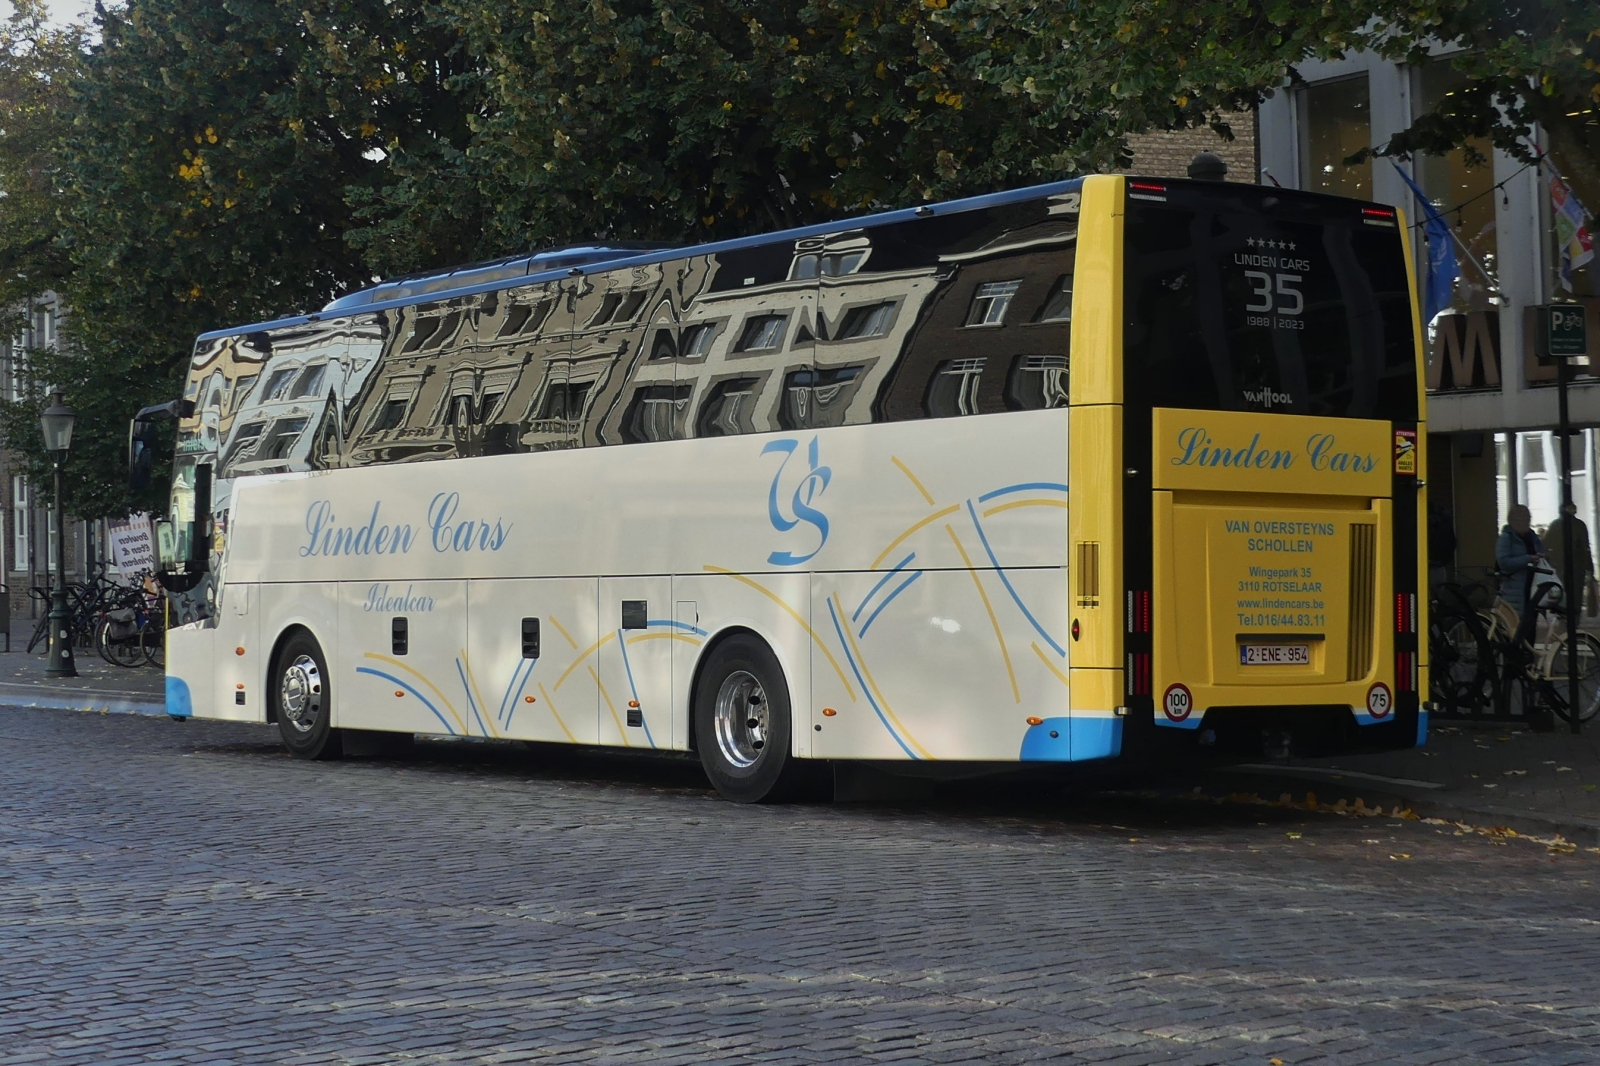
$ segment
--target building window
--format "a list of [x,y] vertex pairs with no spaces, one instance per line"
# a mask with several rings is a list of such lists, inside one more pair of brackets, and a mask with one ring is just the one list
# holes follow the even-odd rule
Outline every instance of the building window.
[[837,334],[837,339],[843,340],[867,338],[887,334],[894,306],[893,301],[848,309],[844,316]]
[[965,324],[969,327],[1002,325],[1009,306],[1020,285],[1020,280],[984,283],[977,286]]
[[[1495,210],[1498,200],[1493,194],[1492,144],[1485,138],[1472,138],[1466,143],[1484,161],[1472,166],[1468,161],[1469,150],[1461,148],[1442,155],[1417,154],[1414,160],[1415,178],[1433,205],[1444,214],[1460,242],[1457,248],[1458,274],[1451,307],[1457,311],[1490,310],[1495,305],[1490,295],[1498,290]],[[1466,76],[1452,69],[1450,60],[1438,60],[1418,70],[1418,113],[1434,108],[1465,86]]]
[[14,476],[12,485],[13,495],[13,569],[17,571],[27,571],[30,564],[31,507],[29,485],[22,476]]
[[925,404],[929,417],[946,417],[979,413],[978,391],[986,358],[967,358],[945,361],[939,364],[930,382]]
[[1304,188],[1312,191],[1362,199],[1372,199],[1372,162],[1370,158],[1351,166],[1345,160],[1371,145],[1371,110],[1367,74],[1309,85],[1301,94],[1301,133]]
[[787,315],[782,314],[764,314],[752,316],[746,323],[734,350],[739,352],[773,350],[781,347]]
[[1058,278],[1035,319],[1038,322],[1066,322],[1071,320],[1073,274],[1065,274]]

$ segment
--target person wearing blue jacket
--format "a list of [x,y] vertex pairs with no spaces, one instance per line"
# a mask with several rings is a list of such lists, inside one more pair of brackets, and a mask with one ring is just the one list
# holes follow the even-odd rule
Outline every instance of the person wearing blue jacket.
[[1498,538],[1495,555],[1497,567],[1500,573],[1500,595],[1520,616],[1524,611],[1536,567],[1546,560],[1546,550],[1538,535],[1532,530],[1530,511],[1525,505],[1517,504],[1509,508],[1506,525]]

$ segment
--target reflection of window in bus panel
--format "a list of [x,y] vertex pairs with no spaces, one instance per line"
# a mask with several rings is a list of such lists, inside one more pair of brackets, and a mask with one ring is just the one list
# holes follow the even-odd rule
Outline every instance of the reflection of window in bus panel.
[[253,461],[272,461],[287,458],[295,442],[309,421],[302,417],[281,419],[274,424],[270,432],[258,447],[253,457]]
[[380,433],[395,430],[403,424],[410,402],[410,395],[401,397],[389,397],[378,411],[369,429],[369,433]]
[[294,399],[317,395],[325,378],[328,366],[325,362],[306,367],[302,372],[289,393],[289,398]]
[[1073,275],[1065,274],[1057,279],[1044,303],[1035,317],[1034,322],[1070,322],[1071,316]]
[[925,404],[928,417],[948,417],[980,413],[978,393],[986,358],[980,357],[944,361],[939,364],[929,384]]
[[1007,408],[1013,410],[1053,409],[1068,406],[1068,360],[1066,356],[1041,355],[1025,356],[1014,357],[1006,385],[1005,398]]
[[587,396],[594,383],[590,381],[575,382],[564,380],[551,383],[547,388],[538,415],[538,419],[576,422],[582,419]]
[[249,398],[250,392],[260,375],[246,375],[238,378],[235,382],[230,400],[230,410],[236,412],[244,407]]
[[1018,279],[980,284],[975,288],[966,323],[967,326],[995,326],[1003,324],[1011,302],[1022,282]]
[[235,431],[224,462],[224,476],[231,476],[233,466],[250,458],[266,427],[265,421],[240,425]]
[[888,332],[894,308],[892,300],[880,303],[850,308],[845,314],[839,325],[835,340],[852,340],[880,336]]
[[783,314],[758,314],[747,318],[734,351],[741,352],[774,350],[781,347],[787,315]]
[[645,385],[636,389],[623,416],[621,431],[624,443],[639,443],[676,439],[682,436],[692,385]]
[[716,323],[706,322],[693,325],[684,329],[681,336],[679,350],[682,358],[702,358],[709,353],[716,331]]
[[781,429],[798,430],[817,426],[842,424],[843,414],[853,389],[849,387],[864,369],[858,365],[827,368],[796,370],[785,375],[778,419]]
[[719,382],[712,386],[701,405],[696,421],[696,437],[731,436],[755,431],[752,418],[761,380],[755,377],[740,377]]
[[271,373],[262,397],[262,402],[270,402],[285,398],[291,384],[299,369],[298,367],[290,367],[276,370]]

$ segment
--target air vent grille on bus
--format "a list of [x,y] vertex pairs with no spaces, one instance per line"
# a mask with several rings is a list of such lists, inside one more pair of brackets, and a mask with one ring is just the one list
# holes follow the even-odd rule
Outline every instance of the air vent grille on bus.
[[1373,652],[1377,532],[1374,524],[1351,524],[1351,537],[1349,592],[1349,630],[1347,680],[1354,681],[1364,678],[1370,670]]
[[1098,607],[1100,595],[1100,546],[1098,542],[1078,542],[1076,555],[1077,571],[1077,605],[1081,607]]

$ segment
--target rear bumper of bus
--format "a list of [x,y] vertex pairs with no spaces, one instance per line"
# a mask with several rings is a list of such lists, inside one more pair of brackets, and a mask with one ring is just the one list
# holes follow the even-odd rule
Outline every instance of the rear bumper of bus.
[[1353,752],[1405,749],[1425,745],[1428,733],[1429,705],[1407,701],[1379,720],[1347,704],[1214,706],[1182,723],[1171,723],[1156,712],[1152,741],[1165,749],[1190,748],[1243,757],[1322,756]]

